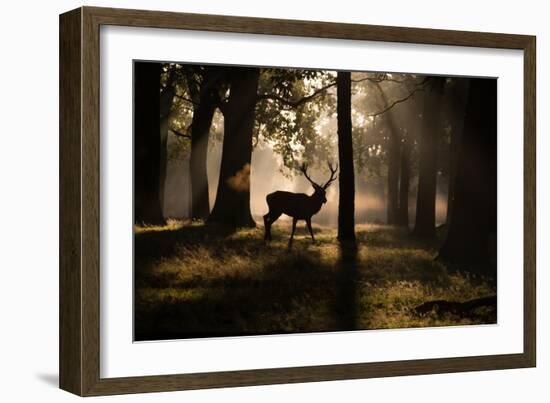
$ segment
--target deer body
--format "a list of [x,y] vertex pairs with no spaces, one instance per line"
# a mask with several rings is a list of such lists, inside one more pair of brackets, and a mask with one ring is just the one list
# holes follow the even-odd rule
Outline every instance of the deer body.
[[296,193],[284,191],[277,191],[267,195],[266,200],[270,211],[276,212],[280,210],[282,214],[299,219],[306,219],[314,215],[319,212],[324,202],[320,197],[315,194],[309,195],[302,193]]
[[310,195],[285,191],[276,191],[267,195],[266,200],[270,211],[264,217],[265,235],[264,240],[271,240],[271,226],[283,213],[293,218],[292,229],[289,245],[289,247],[292,243],[297,221],[300,220],[305,220],[309,231],[313,241],[315,240],[311,224],[311,217],[319,212],[323,204],[327,202],[326,195],[326,188],[336,179],[335,174],[336,170],[329,163],[329,168],[331,172],[331,176],[329,180],[325,185],[321,186],[311,180],[307,174],[307,166],[303,164],[301,171],[314,187],[314,193]]

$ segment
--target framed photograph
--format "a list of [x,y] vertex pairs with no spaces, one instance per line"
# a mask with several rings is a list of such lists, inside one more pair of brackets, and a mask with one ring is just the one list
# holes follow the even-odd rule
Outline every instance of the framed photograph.
[[84,396],[532,367],[536,364],[535,289],[535,37],[518,35],[84,7],[60,15],[60,388]]

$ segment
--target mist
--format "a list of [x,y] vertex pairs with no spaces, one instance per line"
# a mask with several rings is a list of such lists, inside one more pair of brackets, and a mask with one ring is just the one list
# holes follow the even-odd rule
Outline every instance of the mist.
[[[285,167],[281,156],[275,153],[267,143],[260,140],[252,153],[252,168],[250,172],[250,204],[252,216],[257,223],[261,223],[263,215],[267,213],[266,196],[270,193],[279,190],[301,193],[313,194],[313,187],[299,172],[292,172]],[[386,184],[387,178],[384,174],[377,177],[356,169],[355,174],[355,219],[357,224],[382,224],[386,222],[387,211],[386,202],[387,193]],[[191,202],[189,167],[189,159],[168,160],[163,211],[165,218],[184,219],[189,218]],[[222,150],[223,134],[209,140],[207,163],[209,204],[211,209],[214,204],[218,187]],[[327,190],[327,202],[314,219],[314,224],[336,229],[338,220],[338,208],[339,186],[337,180]],[[438,226],[446,223],[448,186],[447,179],[442,175],[438,175],[436,199],[436,222]],[[416,212],[416,197],[418,177],[414,176],[411,181],[411,191],[409,195],[409,225],[413,225]],[[318,183],[324,183],[329,176],[325,165],[310,167],[310,176]],[[331,115],[324,120],[324,131],[334,130],[336,117]],[[217,127],[223,126],[223,116],[217,112],[215,118]],[[291,221],[289,217],[283,215],[280,219],[282,222]]]

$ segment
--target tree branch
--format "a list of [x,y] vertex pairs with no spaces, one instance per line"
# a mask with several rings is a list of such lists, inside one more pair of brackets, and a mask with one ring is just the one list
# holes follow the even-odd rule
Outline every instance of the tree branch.
[[491,295],[491,296],[469,300],[464,302],[459,302],[442,300],[428,301],[412,309],[414,313],[420,316],[434,312],[438,315],[442,316],[447,313],[450,313],[461,316],[472,316],[473,311],[481,307],[487,307],[496,309],[497,305],[497,299],[495,295]]
[[179,137],[190,139],[191,139],[191,135],[187,133],[183,133],[177,130],[170,128],[169,131],[170,131],[175,135]]
[[200,105],[199,103],[194,101],[191,99],[178,94],[174,94],[174,98],[175,97],[179,99],[190,103],[197,106]]
[[280,96],[273,94],[264,94],[258,95],[257,99],[262,100],[267,99],[276,101],[288,106],[295,108],[309,101],[314,98],[321,93],[334,86],[336,86],[336,82],[333,82],[322,87],[316,90],[311,94],[296,100],[290,100]]
[[367,81],[374,83],[390,82],[402,84],[406,82],[406,79],[402,80],[393,79],[385,77],[386,78],[380,78],[367,77],[359,79],[351,80],[352,83],[358,83],[362,82]]
[[423,91],[425,89],[422,87],[418,87],[413,90],[406,96],[393,102],[378,112],[367,115],[369,117],[375,117],[384,114],[398,104],[406,101],[412,97],[415,93],[419,91]]

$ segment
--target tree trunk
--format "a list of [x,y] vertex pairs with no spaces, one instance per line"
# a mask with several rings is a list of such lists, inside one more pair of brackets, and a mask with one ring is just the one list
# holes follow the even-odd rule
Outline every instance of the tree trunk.
[[402,144],[401,156],[399,190],[399,204],[397,221],[397,225],[405,227],[408,227],[409,223],[409,204],[408,206],[409,199],[410,177],[412,142],[409,135],[407,134]]
[[207,158],[209,135],[210,130],[217,105],[216,101],[224,71],[214,66],[207,66],[202,73],[202,80],[200,85],[195,84],[192,93],[194,94],[195,104],[193,110],[193,119],[191,125],[191,147],[189,171],[191,178],[191,218],[206,220],[210,214],[209,191],[207,172]]
[[171,73],[169,73],[169,77],[166,86],[160,96],[160,161],[159,184],[159,191],[160,205],[163,213],[165,209],[165,188],[167,173],[168,155],[168,150],[167,145],[170,114],[175,93],[173,86],[173,81]]
[[165,221],[162,213],[160,191],[161,161],[160,107],[160,81],[161,65],[157,63],[138,62],[134,63],[134,145],[135,170],[134,183],[135,201],[134,220],[136,224],[161,224]]
[[259,76],[259,68],[239,68],[233,69],[230,73],[230,93],[227,105],[223,108],[224,118],[224,136],[219,180],[215,203],[211,214],[208,219],[208,223],[219,224],[230,228],[245,227],[254,227],[255,223],[250,212],[250,175],[252,148],[252,143]]
[[395,130],[393,119],[390,115],[387,115],[390,130],[389,139],[388,156],[387,197],[387,224],[394,225],[398,223],[399,210],[398,199],[399,188],[400,152],[400,140],[398,134]]
[[[399,188],[400,152],[401,148],[399,131],[396,126],[393,114],[393,110],[388,110],[384,116],[389,132],[389,141],[387,151],[387,193],[386,204],[387,224],[394,225],[398,223],[399,209],[398,198]],[[387,107],[389,103],[387,98],[379,83],[375,84],[383,103],[383,107]]]
[[209,134],[210,129],[215,111],[215,106],[209,97],[201,97],[200,105],[195,106],[191,128],[191,144],[190,163],[189,167],[191,182],[191,195],[192,205],[191,218],[196,219],[207,219],[210,213],[209,194],[207,171],[207,157]]
[[458,162],[458,158],[464,126],[465,108],[466,108],[469,79],[462,79],[456,78],[455,87],[452,96],[452,110],[449,111],[451,127],[449,170],[449,182],[447,204],[446,225],[448,229],[452,215],[454,204],[454,188]]
[[438,140],[443,129],[441,122],[441,107],[442,95],[445,83],[445,78],[432,78],[432,83],[425,98],[423,117],[423,129],[421,134],[420,145],[419,177],[418,188],[415,225],[413,234],[420,237],[435,237],[435,232],[437,169],[437,156]]
[[466,112],[464,128],[458,160],[457,174],[455,179],[454,206],[447,236],[437,258],[460,263],[472,263],[486,272],[493,274],[496,267],[497,194],[497,81],[493,79],[471,79]]
[[341,241],[355,241],[354,214],[355,216],[355,191],[354,168],[352,137],[351,102],[351,72],[338,72],[337,79],[337,121],[339,164],[340,169],[339,178],[339,195],[338,218],[338,239]]

